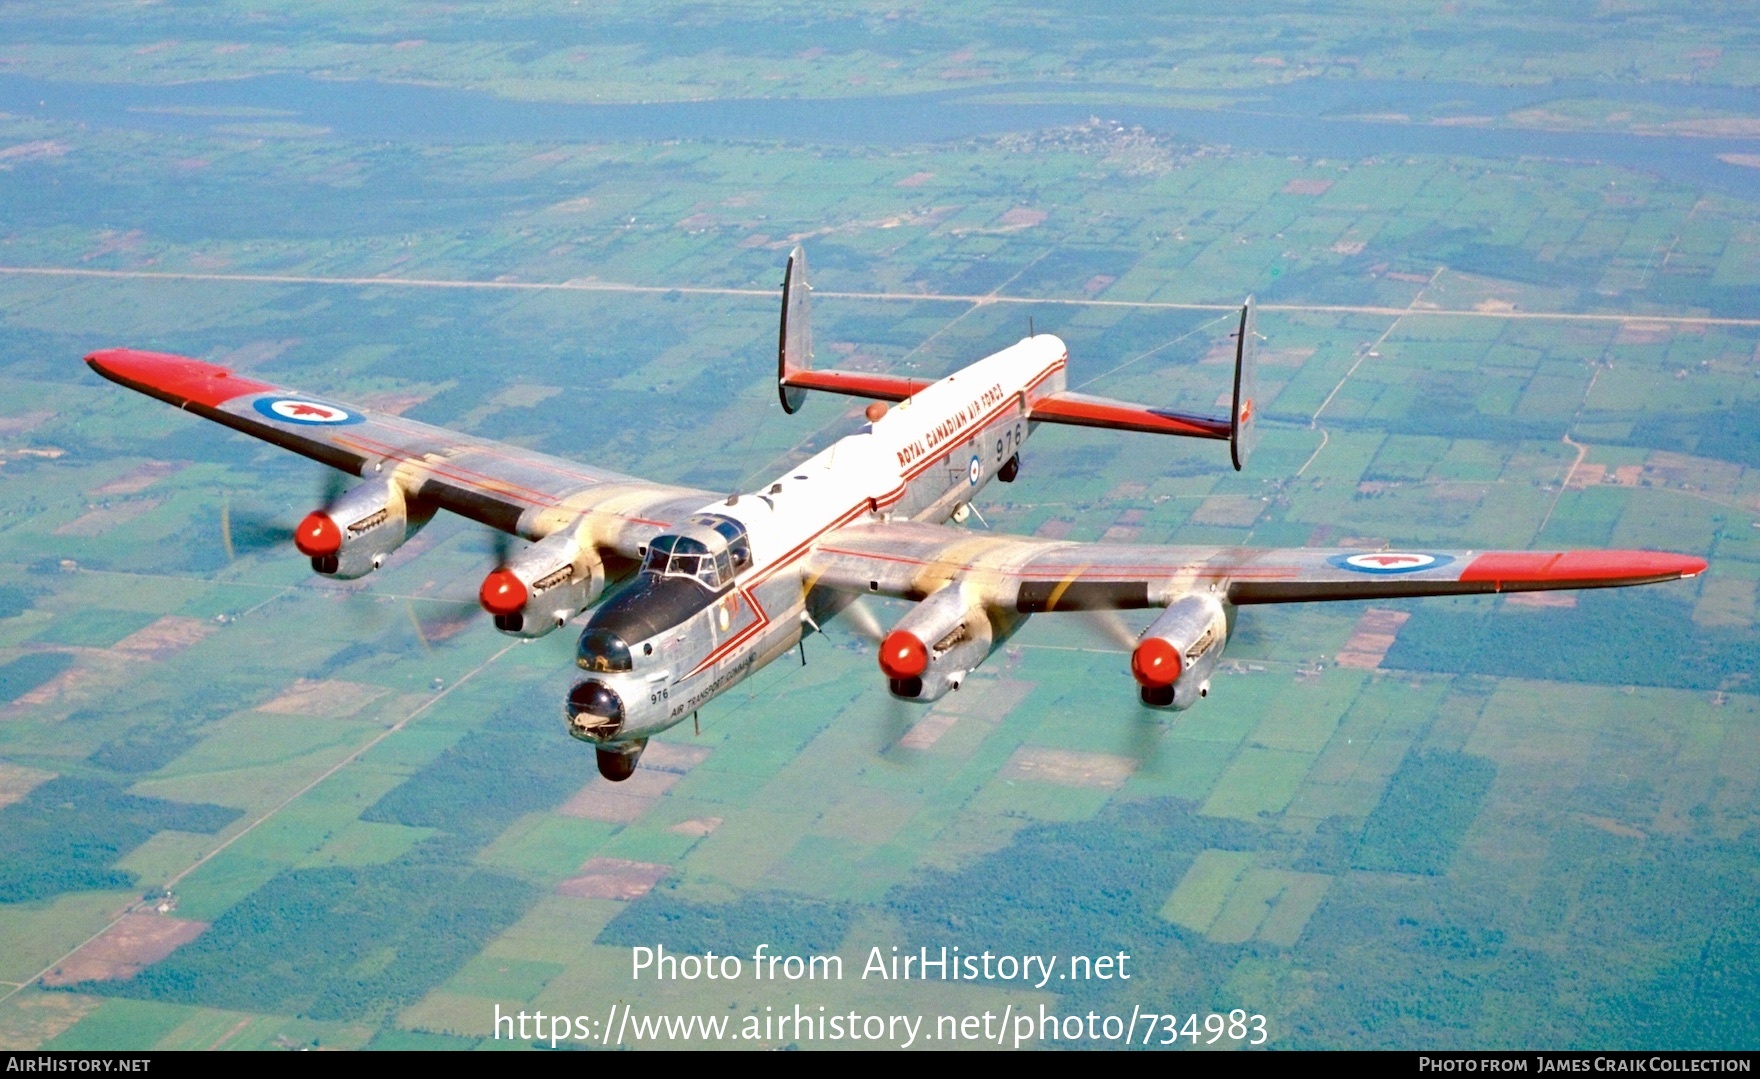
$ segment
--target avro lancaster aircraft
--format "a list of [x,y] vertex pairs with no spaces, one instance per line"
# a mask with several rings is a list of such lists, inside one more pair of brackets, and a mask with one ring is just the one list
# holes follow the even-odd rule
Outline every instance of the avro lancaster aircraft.
[[1649,551],[1495,551],[1274,549],[1075,543],[958,528],[987,482],[1016,480],[1027,438],[1041,423],[1066,424],[1227,441],[1236,470],[1244,467],[1255,443],[1254,306],[1249,297],[1235,326],[1232,407],[1228,416],[1191,415],[1066,390],[1066,345],[1052,334],[1033,335],[940,380],[813,367],[806,259],[796,247],[783,280],[778,385],[783,410],[795,413],[809,390],[870,398],[866,425],[757,490],[728,495],[661,484],[275,386],[192,358],[126,349],[98,351],[86,362],[115,382],[361,478],[359,484],[302,519],[293,539],[318,574],[343,579],[368,575],[442,508],[529,542],[484,578],[479,599],[502,633],[529,638],[551,633],[590,608],[575,656],[580,673],[562,706],[570,735],[595,745],[600,772],[611,781],[630,776],[647,742],[780,656],[864,594],[915,602],[880,643],[879,664],[891,695],[912,702],[931,702],[955,689],[1033,613],[1162,608],[1130,653],[1129,670],[1147,707],[1183,710],[1205,696],[1241,605],[1636,585],[1692,577],[1708,566],[1701,558]]

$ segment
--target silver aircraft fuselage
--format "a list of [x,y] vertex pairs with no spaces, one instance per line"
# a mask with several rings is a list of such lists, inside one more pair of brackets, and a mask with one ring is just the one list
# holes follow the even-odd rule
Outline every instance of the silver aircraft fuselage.
[[586,675],[573,686],[565,706],[570,733],[607,751],[638,753],[648,737],[675,725],[767,663],[794,649],[803,636],[850,601],[837,593],[815,594],[803,571],[808,553],[828,533],[863,520],[945,521],[963,515],[979,491],[1015,458],[1034,425],[1026,418],[1035,398],[1065,389],[1067,349],[1056,336],[1037,334],[933,384],[757,491],[707,504],[684,525],[651,541],[644,567],[596,608],[582,633],[577,662]]

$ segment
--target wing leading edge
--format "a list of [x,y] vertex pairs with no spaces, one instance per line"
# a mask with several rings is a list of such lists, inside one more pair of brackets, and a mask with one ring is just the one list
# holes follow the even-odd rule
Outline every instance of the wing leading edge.
[[1027,613],[1062,610],[1160,608],[1190,593],[1213,593],[1239,605],[1612,587],[1654,583],[1695,576],[1708,567],[1704,558],[1640,550],[1530,552],[1490,551],[1375,551],[1295,548],[1181,547],[1071,543],[957,530],[921,523],[891,522],[850,526],[831,535],[810,555],[808,586],[920,599],[954,582],[985,605]]
[[639,545],[715,496],[706,492],[656,484],[503,443],[464,434],[385,413],[344,405],[234,373],[223,367],[182,356],[129,349],[109,349],[88,355],[87,363],[105,378],[256,438],[358,476],[389,474],[414,499],[534,541],[585,519],[593,544],[635,558]]

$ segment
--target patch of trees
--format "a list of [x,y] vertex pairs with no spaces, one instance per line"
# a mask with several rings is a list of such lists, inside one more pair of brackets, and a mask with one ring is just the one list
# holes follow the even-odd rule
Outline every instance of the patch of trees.
[[171,829],[202,833],[215,833],[239,815],[237,809],[207,804],[181,803],[126,794],[113,784],[66,776],[54,778],[32,790],[24,799],[0,811],[0,904],[43,899],[68,892],[135,887],[135,875],[114,868],[114,863],[158,831]]
[[1369,817],[1352,859],[1354,868],[1376,871],[1437,875],[1445,872],[1467,829],[1471,826],[1495,777],[1496,767],[1490,761],[1456,751],[1410,752],[1392,778],[1383,799]]
[[1610,1036],[1623,1031],[1624,1043],[1668,1050],[1699,1050],[1760,1044],[1760,905],[1751,898],[1725,908],[1703,945],[1629,993],[1608,1000],[1606,1018]]
[[423,997],[522,915],[537,898],[537,888],[516,878],[476,868],[403,860],[389,865],[300,869],[283,872],[222,915],[203,935],[127,982],[89,983],[73,987],[75,991],[335,1021],[380,1020]]
[[1760,467],[1760,419],[1752,405],[1746,403],[1725,410],[1645,416],[1636,423],[1628,440],[1634,445],[1659,447],[1728,461],[1752,468]]
[[1051,981],[1045,988],[1067,996],[1072,1007],[1097,1007],[1124,993],[1159,992],[1182,1008],[1202,1010],[1244,952],[1243,946],[1219,945],[1161,919],[1158,912],[1197,855],[1205,849],[1251,849],[1268,839],[1262,830],[1238,821],[1199,816],[1188,802],[1161,800],[1111,804],[1094,820],[1035,824],[1021,830],[1007,848],[977,857],[961,870],[924,872],[886,897],[885,908],[903,926],[899,947],[984,947],[998,954],[1110,955],[1122,951],[1131,954],[1132,981]]
[[28,653],[0,666],[0,704],[9,703],[26,694],[64,672],[73,662],[73,655],[61,652],[35,652]]
[[[198,741],[206,727],[224,718],[245,701],[262,696],[263,690],[238,676],[216,671],[208,674],[200,687],[206,692],[187,692],[188,687],[156,684],[128,686],[108,695],[94,707],[77,710],[64,723],[70,728],[88,727],[115,736],[104,741],[87,759],[90,764],[126,778],[157,771]],[[127,717],[119,727],[118,716]]]
[[529,694],[529,699],[496,715],[482,730],[472,732],[364,811],[361,820],[443,829],[476,846],[489,842],[525,813],[553,808],[597,773],[592,752],[560,738],[559,719],[554,724],[533,721],[559,712],[556,700]]
[[1760,634],[1751,628],[1706,628],[1693,623],[1689,606],[1675,599],[1650,592],[1618,590],[1580,593],[1576,608],[1509,611],[1482,601],[1446,609],[1433,607],[1420,608],[1403,628],[1383,664],[1392,669],[1468,673],[1562,681],[1712,690],[1721,688],[1752,690],[1755,656],[1760,654]]
[[32,594],[23,588],[7,585],[0,585],[0,619],[13,618],[32,607]]

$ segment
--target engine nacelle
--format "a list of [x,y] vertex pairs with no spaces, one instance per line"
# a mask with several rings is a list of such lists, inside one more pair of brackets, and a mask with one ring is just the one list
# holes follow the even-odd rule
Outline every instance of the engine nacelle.
[[891,692],[897,697],[923,702],[935,701],[954,688],[991,653],[1000,638],[1006,637],[1014,625],[998,626],[982,605],[967,601],[957,585],[944,588],[920,603],[900,621],[881,643],[879,662],[888,679]]
[[1228,611],[1217,597],[1207,594],[1190,594],[1172,603],[1146,631],[1131,655],[1131,672],[1140,687],[1141,700],[1147,706],[1179,710],[1189,708],[1208,693],[1210,677],[1221,657],[1229,635]]
[[605,567],[595,547],[580,542],[572,528],[555,533],[524,550],[485,577],[478,596],[482,605],[493,617],[497,629],[512,636],[535,639],[552,631],[598,600],[605,587]]
[[310,559],[314,571],[327,576],[345,579],[359,578],[382,566],[385,558],[419,530],[432,517],[432,510],[412,513],[410,504],[402,488],[392,479],[373,479],[356,486],[330,506],[310,513],[302,520],[295,533],[295,546]]

